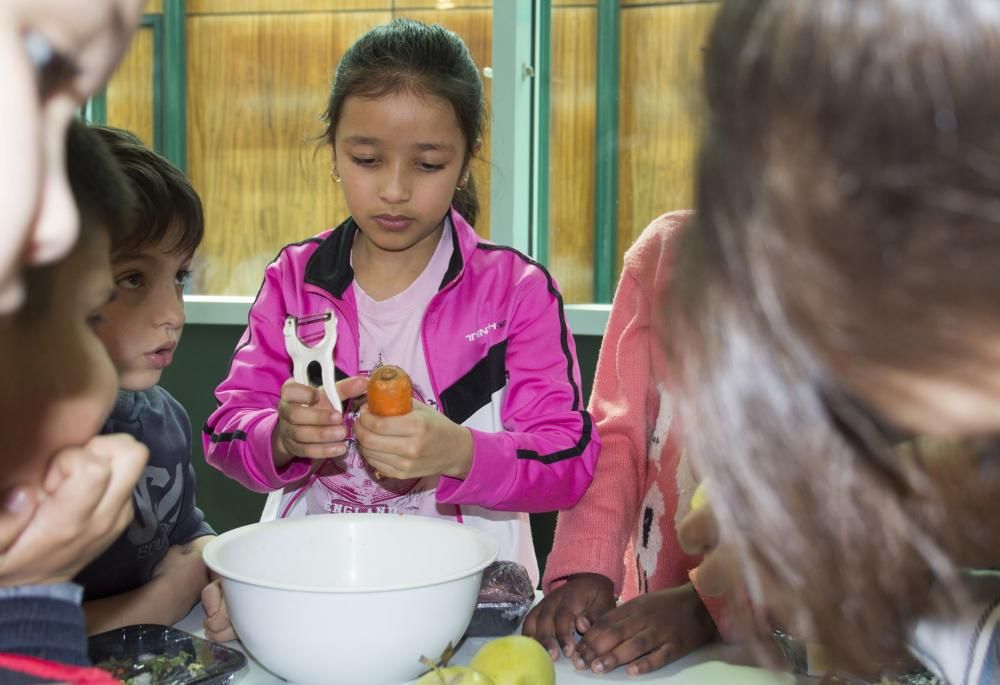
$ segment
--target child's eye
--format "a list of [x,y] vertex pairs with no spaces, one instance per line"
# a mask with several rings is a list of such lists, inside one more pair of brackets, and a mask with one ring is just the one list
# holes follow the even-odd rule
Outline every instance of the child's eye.
[[427,162],[418,162],[418,168],[423,171],[430,172],[434,172],[442,170],[446,166],[443,164],[434,164]]
[[189,269],[179,269],[175,275],[175,284],[180,287],[185,287],[190,279],[192,275],[192,271]]
[[377,163],[377,159],[373,157],[360,157],[351,155],[351,161],[361,167],[372,166]]
[[144,285],[144,278],[142,274],[137,272],[132,272],[119,277],[116,282],[116,285],[125,289],[130,290],[138,289]]

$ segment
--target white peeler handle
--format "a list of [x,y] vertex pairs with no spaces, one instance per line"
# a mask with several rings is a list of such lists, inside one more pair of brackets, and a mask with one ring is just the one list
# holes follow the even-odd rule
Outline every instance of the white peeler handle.
[[290,315],[285,319],[284,332],[286,350],[293,363],[293,378],[298,384],[311,385],[309,377],[309,366],[314,363],[318,364],[323,378],[323,389],[334,409],[342,414],[343,406],[336,389],[335,369],[333,360],[334,350],[337,338],[337,316],[331,310],[324,324],[324,336],[320,342],[310,348],[299,339],[297,332],[298,319]]

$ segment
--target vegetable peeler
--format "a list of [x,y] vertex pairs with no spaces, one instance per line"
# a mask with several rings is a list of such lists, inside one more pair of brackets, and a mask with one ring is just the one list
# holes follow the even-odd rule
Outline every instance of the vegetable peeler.
[[[342,403],[336,391],[333,352],[337,337],[336,328],[337,318],[331,310],[324,314],[301,317],[287,316],[284,325],[284,333],[286,350],[293,362],[293,377],[296,382],[313,387],[322,386],[333,408],[337,411],[343,413]],[[319,323],[324,322],[324,335],[320,342],[311,347],[302,342],[297,333],[298,326]],[[384,476],[376,469],[372,471],[376,480],[381,480]]]
[[[336,391],[333,354],[337,336],[336,328],[337,318],[331,310],[324,314],[302,317],[286,316],[283,329],[286,351],[293,363],[293,378],[295,382],[313,387],[322,387],[334,410],[342,412],[342,403]],[[264,522],[284,518],[298,501],[316,475],[312,471],[306,482],[270,492],[265,503],[260,520]],[[298,337],[298,326],[320,323],[324,325],[324,336],[315,346],[308,346]]]
[[[298,383],[315,387],[322,387],[334,410],[343,412],[342,404],[336,390],[333,352],[337,337],[336,325],[337,321],[335,314],[330,310],[323,314],[303,317],[287,316],[284,325],[285,350],[293,361],[293,378]],[[298,326],[313,324],[320,322],[324,323],[324,336],[315,346],[308,346],[298,337]]]

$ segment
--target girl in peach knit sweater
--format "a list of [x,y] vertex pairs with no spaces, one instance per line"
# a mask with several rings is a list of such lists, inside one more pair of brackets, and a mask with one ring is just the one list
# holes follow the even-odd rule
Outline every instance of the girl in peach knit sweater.
[[[669,278],[672,239],[691,216],[686,210],[660,216],[648,226],[627,253],[598,360],[590,407],[603,441],[593,483],[575,508],[559,513],[553,548],[548,558],[542,585],[546,596],[526,617],[523,630],[546,646],[555,661],[561,652],[578,668],[602,673],[624,664],[629,675],[646,673],[677,659],[716,636],[715,622],[689,576],[701,559],[684,554],[677,541],[675,524],[686,514],[696,482],[681,451],[670,392],[665,353],[658,341],[656,308]],[[574,631],[583,636],[575,641]]]

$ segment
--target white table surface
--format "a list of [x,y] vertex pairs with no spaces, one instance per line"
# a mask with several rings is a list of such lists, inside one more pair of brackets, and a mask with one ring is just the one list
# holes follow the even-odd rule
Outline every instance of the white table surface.
[[[599,682],[623,682],[666,685],[729,685],[803,685],[815,683],[815,679],[768,672],[762,669],[745,667],[749,662],[736,647],[714,642],[655,672],[637,677],[628,677],[621,666],[610,673],[601,675],[576,671],[568,660],[561,658],[555,665],[557,685],[593,685]],[[287,682],[265,669],[248,654],[249,667],[238,681],[238,685],[280,685]],[[174,627],[204,637],[203,621],[204,613],[200,603]],[[464,641],[451,663],[455,665],[466,665],[482,645],[491,638],[471,638]],[[242,646],[237,640],[225,644],[244,652]]]

